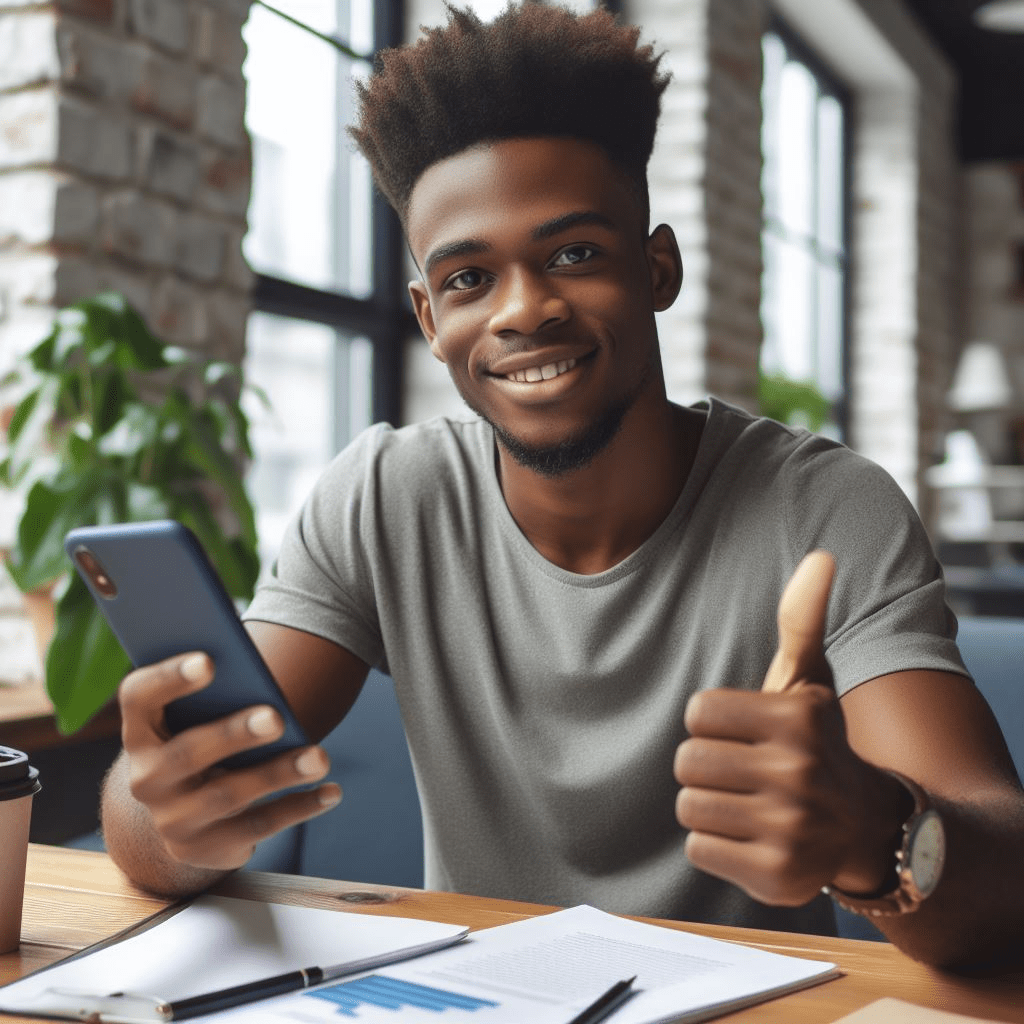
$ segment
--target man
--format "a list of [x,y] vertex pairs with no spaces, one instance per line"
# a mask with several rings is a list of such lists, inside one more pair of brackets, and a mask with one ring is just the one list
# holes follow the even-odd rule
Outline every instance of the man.
[[[683,280],[678,248],[667,225],[649,231],[645,172],[665,81],[652,50],[602,12],[584,16],[528,3],[485,25],[463,11],[410,47],[391,52],[362,92],[362,116],[354,134],[401,219],[420,274],[409,290],[424,334],[478,420],[368,430],[329,467],[285,538],[276,574],[247,612],[249,630],[309,736],[318,741],[351,707],[371,663],[393,674],[420,783],[425,822],[427,886],[562,904],[590,902],[608,910],[823,932],[834,927],[829,892],[875,919],[910,955],[943,964],[985,954],[1019,935],[1024,889],[1013,882],[1024,855],[1021,791],[997,727],[961,665],[939,570],[920,523],[892,480],[845,448],[712,401],[684,409],[666,400],[654,314],[672,304]],[[110,853],[139,884],[170,894],[196,891],[247,860],[256,841],[332,807],[341,796],[332,784],[254,804],[280,788],[323,778],[328,764],[317,746],[244,771],[210,770],[226,755],[273,739],[281,726],[271,709],[256,708],[169,738],[162,723],[165,703],[211,682],[212,665],[196,653],[132,673],[121,688],[125,750],[106,783],[103,816]],[[803,564],[774,624],[778,597],[806,553],[826,550]],[[898,877],[897,854],[914,868]]]

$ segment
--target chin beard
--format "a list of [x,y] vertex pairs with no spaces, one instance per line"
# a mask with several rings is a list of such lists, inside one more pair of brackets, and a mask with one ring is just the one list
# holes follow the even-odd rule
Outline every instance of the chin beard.
[[499,442],[519,465],[548,478],[557,478],[584,468],[609,445],[618,432],[625,416],[635,401],[635,395],[630,395],[619,403],[609,408],[581,434],[553,444],[536,446],[527,443],[503,430],[500,426],[490,421]]
[[[616,403],[606,408],[602,414],[577,435],[551,445],[531,445],[505,431],[501,426],[490,419],[470,401],[460,387],[460,395],[472,411],[487,421],[492,427],[499,442],[520,466],[549,478],[558,478],[584,468],[609,445],[619,431],[625,417],[643,392],[651,376],[653,367],[650,363],[644,370],[634,388]],[[656,347],[651,361],[656,362],[657,351]]]

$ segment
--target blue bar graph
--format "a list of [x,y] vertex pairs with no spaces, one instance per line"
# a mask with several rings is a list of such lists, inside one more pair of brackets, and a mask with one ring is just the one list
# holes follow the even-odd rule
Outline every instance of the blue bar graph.
[[487,1007],[495,1007],[500,1004],[491,1001],[392,978],[382,975],[371,975],[366,977],[310,991],[306,995],[336,1003],[338,1015],[353,1018],[359,1018],[358,1007],[364,1006],[398,1012],[406,1006],[442,1013],[449,1008],[472,1012]]

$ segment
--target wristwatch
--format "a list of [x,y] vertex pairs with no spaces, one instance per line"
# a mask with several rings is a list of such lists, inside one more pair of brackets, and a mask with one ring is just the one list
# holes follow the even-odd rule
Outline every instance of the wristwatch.
[[850,894],[833,886],[825,886],[822,890],[846,910],[872,917],[893,916],[914,912],[935,889],[941,877],[945,859],[946,842],[943,821],[924,790],[913,781],[891,770],[890,775],[904,787],[913,799],[914,809],[901,828],[900,845],[895,854],[897,882],[894,889],[888,884],[884,891],[862,895]]

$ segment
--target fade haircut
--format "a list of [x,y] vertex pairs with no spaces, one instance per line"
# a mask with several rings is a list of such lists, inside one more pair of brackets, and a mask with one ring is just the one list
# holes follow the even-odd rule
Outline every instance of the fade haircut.
[[660,60],[650,45],[638,46],[639,28],[618,25],[611,14],[601,9],[581,15],[557,6],[512,2],[494,21],[485,24],[474,12],[447,4],[448,22],[443,26],[425,29],[415,44],[383,51],[368,82],[358,84],[359,121],[348,130],[369,162],[378,187],[406,224],[411,192],[422,173],[433,164],[476,145],[512,138],[565,137],[587,140],[598,145],[627,177],[642,206],[645,226],[649,215],[646,167],[652,151],[662,95],[670,76],[657,74]]

